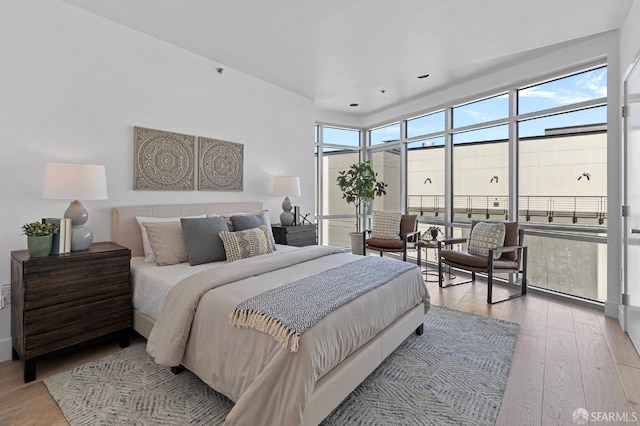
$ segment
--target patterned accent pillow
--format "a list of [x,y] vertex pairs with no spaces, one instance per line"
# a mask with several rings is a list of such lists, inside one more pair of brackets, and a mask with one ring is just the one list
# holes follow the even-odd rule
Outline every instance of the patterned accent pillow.
[[233,232],[223,231],[219,235],[223,242],[226,254],[227,262],[231,262],[260,255],[267,254],[273,252],[271,243],[269,239],[268,228],[264,224],[256,228]]
[[[505,230],[505,225],[500,223],[479,222],[473,227],[469,241],[468,248],[468,253],[484,256],[488,256],[490,248],[491,249],[504,246]],[[494,253],[494,260],[500,259],[501,253]]]
[[400,213],[378,211],[374,210],[373,213],[371,238],[400,240],[400,225],[402,214]]
[[234,214],[230,218],[232,225],[229,229],[231,231],[238,231],[256,228],[264,224],[267,228],[268,236],[272,246],[272,251],[277,251],[275,240],[272,234],[270,218],[269,217],[268,210],[255,211],[257,212],[248,213]]

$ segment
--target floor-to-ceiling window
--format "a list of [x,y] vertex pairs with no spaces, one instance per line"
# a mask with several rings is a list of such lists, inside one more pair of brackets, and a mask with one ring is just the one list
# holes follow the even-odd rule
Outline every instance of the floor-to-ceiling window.
[[342,247],[350,247],[349,232],[356,231],[356,222],[355,207],[344,200],[336,182],[339,172],[348,169],[351,165],[360,161],[361,132],[356,129],[350,129],[319,125],[316,129],[316,182],[321,184],[317,185],[316,202],[316,216],[319,228],[319,240],[321,244]]
[[370,129],[365,134],[369,141],[361,145],[382,180],[389,185],[387,195],[374,202],[374,209],[403,210],[420,215],[420,230],[432,224],[439,225],[451,235],[468,235],[470,219],[517,220],[526,231],[526,242],[529,248],[529,276],[531,286],[602,302],[606,297],[606,222],[607,201],[606,186],[607,164],[606,154],[607,130],[606,65],[597,64],[556,74],[547,78],[515,84],[477,98],[470,98],[436,110]]
[[[436,223],[444,223],[445,217],[445,138],[444,134],[445,128],[445,111],[439,111],[406,120],[407,154],[407,186],[407,212],[418,215],[424,219],[429,219]],[[418,229],[423,233],[431,224],[421,221]]]
[[537,287],[599,301],[606,300],[606,278],[607,140],[606,132],[607,112],[607,67],[600,66],[519,88],[517,92],[518,122],[518,189],[519,221],[531,226],[527,236],[527,244],[529,248],[531,281]]
[[368,157],[371,162],[372,168],[378,175],[378,179],[386,184],[386,194],[375,199],[372,204],[371,208],[377,210],[401,212],[402,200],[401,182],[402,178],[401,154],[402,146],[400,142],[401,138],[401,127],[400,123],[394,123],[380,128],[370,130],[369,135],[371,149],[369,150]]
[[506,123],[509,115],[509,100],[507,94],[503,93],[496,96],[457,106],[452,108],[453,176],[453,221],[467,221],[473,218],[508,220],[509,168],[509,129]]

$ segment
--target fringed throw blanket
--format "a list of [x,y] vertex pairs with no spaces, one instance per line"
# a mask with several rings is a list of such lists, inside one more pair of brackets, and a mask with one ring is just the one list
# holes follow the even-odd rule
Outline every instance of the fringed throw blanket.
[[265,292],[242,302],[236,307],[231,315],[231,324],[239,327],[250,328],[269,334],[285,348],[293,352],[298,350],[300,336],[306,331],[334,310],[367,292],[384,284],[416,266],[408,263],[384,258],[372,257],[365,257],[358,260],[285,285]]

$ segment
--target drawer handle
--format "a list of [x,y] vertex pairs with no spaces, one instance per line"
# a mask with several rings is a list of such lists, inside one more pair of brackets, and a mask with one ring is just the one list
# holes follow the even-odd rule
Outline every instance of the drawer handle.
[[640,234],[640,229],[631,229],[631,233],[634,234]]

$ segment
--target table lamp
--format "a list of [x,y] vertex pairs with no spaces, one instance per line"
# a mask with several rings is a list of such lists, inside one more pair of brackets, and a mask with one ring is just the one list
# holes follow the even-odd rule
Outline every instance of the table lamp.
[[298,197],[301,196],[300,181],[298,176],[274,176],[273,192],[272,190],[273,195],[284,195],[285,197],[282,206],[283,211],[280,215],[280,221],[283,226],[293,226],[295,218],[293,213],[291,212],[292,206],[289,196],[294,196]]
[[47,163],[45,171],[42,193],[42,198],[49,199],[69,199],[73,200],[63,216],[71,219],[72,226],[71,233],[71,252],[89,249],[93,239],[93,231],[88,227],[84,226],[88,219],[88,212],[79,200],[103,200],[108,198],[107,189],[105,166],[99,165],[68,163]]

